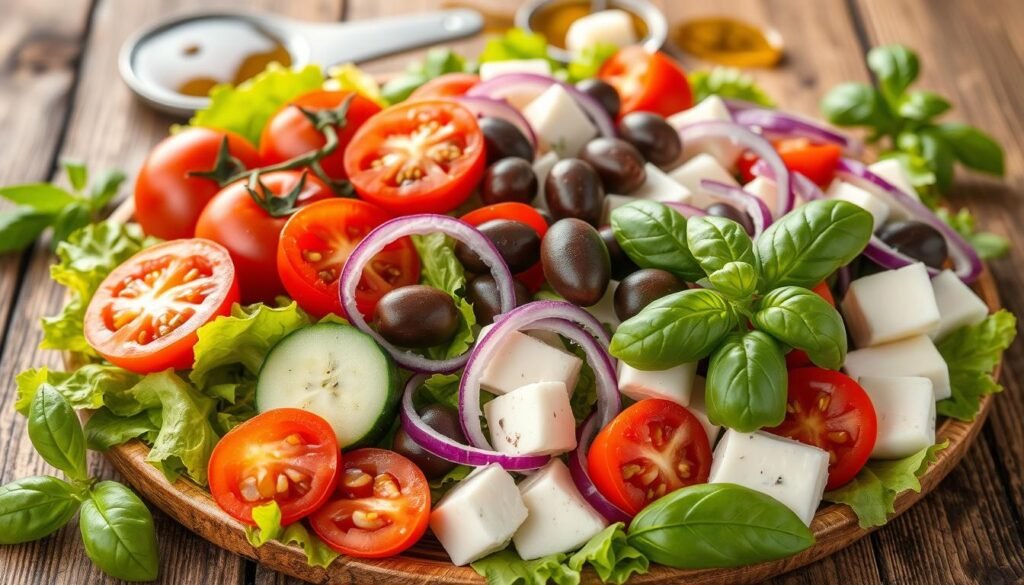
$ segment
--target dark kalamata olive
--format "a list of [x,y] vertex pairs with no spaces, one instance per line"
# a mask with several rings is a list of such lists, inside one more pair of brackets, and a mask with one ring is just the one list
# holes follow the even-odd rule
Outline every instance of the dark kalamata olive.
[[522,158],[514,157],[509,157],[497,161],[486,170],[481,184],[480,197],[484,204],[493,204],[507,202],[530,203],[536,195],[538,190],[538,180],[531,164]]
[[509,157],[516,157],[531,161],[534,157],[534,150],[529,141],[515,125],[503,119],[485,117],[477,120],[484,137],[486,158],[487,164],[492,164],[501,159]]
[[580,152],[580,158],[592,166],[601,179],[603,187],[607,193],[627,194],[639,188],[646,181],[645,159],[636,148],[627,142],[614,138],[601,137],[589,141]]
[[599,223],[604,206],[605,194],[600,177],[591,165],[579,159],[570,158],[560,160],[553,166],[545,181],[545,199],[552,217],[557,221],[566,218],[576,218],[595,226]]
[[723,203],[715,203],[705,208],[708,215],[729,219],[740,224],[749,235],[753,234],[753,222],[749,215],[744,211],[742,211],[731,205]]
[[608,114],[613,119],[618,117],[621,107],[621,99],[616,89],[608,83],[595,78],[592,78],[581,81],[575,85],[577,89],[595,99]]
[[667,295],[687,289],[685,282],[666,270],[648,268],[636,271],[625,278],[621,281],[615,291],[613,302],[616,315],[623,321],[636,315],[651,302]]
[[[477,229],[487,237],[496,247],[512,273],[518,273],[536,264],[539,260],[541,240],[534,229],[524,223],[511,220],[498,219],[489,221],[479,225]],[[476,252],[460,241],[455,248],[456,256],[467,270],[476,273],[489,272],[489,268],[482,262]]]
[[682,144],[678,132],[663,118],[656,114],[645,112],[633,112],[623,117],[619,122],[618,128],[620,137],[631,144],[650,162],[658,167],[665,168],[671,166],[677,162],[682,152]]
[[[440,458],[426,451],[411,439],[400,426],[393,437],[392,450],[406,457],[422,470],[427,479],[434,479],[442,477],[454,468],[456,464]],[[465,438],[462,431],[457,411],[449,407],[438,404],[432,404],[423,408],[419,413],[422,420],[433,429],[446,436],[460,443],[465,443]]]
[[944,237],[938,230],[925,223],[912,220],[892,222],[882,227],[878,232],[878,236],[891,247],[904,254],[920,261],[931,267],[939,269],[943,267],[948,255],[948,247]]
[[[472,304],[478,324],[483,326],[491,323],[500,312],[500,301],[495,280],[490,274],[481,274],[468,281],[466,293],[467,299]],[[531,301],[531,296],[527,287],[517,279],[513,279],[517,307]]]
[[611,278],[615,280],[621,280],[630,274],[640,269],[625,253],[615,238],[612,228],[608,226],[600,228],[599,233],[608,250],[611,264]]
[[439,345],[451,339],[459,326],[459,314],[450,295],[441,290],[421,285],[410,285],[394,289],[384,294],[378,302],[375,313],[375,319],[379,333],[389,342],[402,347],[423,348]]
[[610,261],[608,251],[599,233],[593,226],[579,219],[570,218],[557,221],[549,228],[542,242],[541,256],[544,275],[554,290],[567,300],[580,306],[591,306],[600,301],[610,281]]

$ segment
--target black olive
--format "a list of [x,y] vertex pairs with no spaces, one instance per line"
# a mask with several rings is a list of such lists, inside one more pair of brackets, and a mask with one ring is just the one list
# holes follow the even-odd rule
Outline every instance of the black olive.
[[441,290],[421,285],[410,285],[394,289],[384,294],[378,302],[375,313],[375,319],[379,333],[388,341],[401,347],[424,348],[439,345],[451,339],[459,326],[459,314],[450,295]]
[[707,215],[725,218],[739,223],[748,234],[752,235],[754,230],[752,220],[746,212],[742,211],[731,205],[724,203],[714,203],[706,208]]
[[640,269],[625,253],[615,238],[612,228],[608,226],[600,228],[599,233],[608,250],[611,264],[611,278],[615,280],[621,280],[630,274]]
[[478,120],[478,124],[484,137],[486,158],[487,164],[492,164],[501,159],[509,157],[516,157],[531,161],[534,157],[534,149],[525,135],[513,124],[503,119],[485,117]]
[[[442,477],[454,468],[456,464],[440,458],[426,451],[411,439],[400,426],[393,438],[392,449],[407,458],[420,468],[428,479],[434,479]],[[438,404],[432,404],[423,408],[419,414],[422,420],[434,430],[460,443],[465,443],[465,438],[462,431],[458,413],[452,408]]]
[[482,180],[480,192],[480,197],[483,203],[490,204],[510,202],[530,203],[536,195],[538,190],[538,180],[531,164],[522,158],[514,157],[508,157],[497,161],[487,169]]
[[659,115],[647,112],[633,112],[620,119],[618,126],[619,136],[634,146],[651,163],[662,168],[670,167],[676,163],[682,154],[682,143],[678,133],[666,120]]
[[594,226],[600,222],[604,206],[605,194],[600,177],[591,165],[579,159],[570,158],[560,160],[553,166],[545,181],[545,199],[552,217],[556,220],[567,218],[580,219]]
[[600,177],[605,191],[620,194],[628,194],[640,187],[646,181],[645,159],[636,148],[627,142],[614,138],[601,137],[589,141],[580,152],[580,158],[592,166]]
[[[517,273],[531,267],[539,261],[541,240],[536,231],[525,223],[511,220],[497,219],[481,224],[476,228],[493,243],[507,264],[511,272]],[[476,273],[489,272],[489,268],[483,263],[475,251],[461,241],[455,247],[456,256],[467,270]]]
[[879,229],[878,236],[891,247],[904,254],[921,261],[928,266],[938,269],[942,268],[948,256],[948,248],[946,240],[940,232],[928,224],[913,220],[890,222]]
[[541,255],[544,275],[548,282],[556,292],[567,300],[580,306],[592,306],[601,300],[610,281],[610,260],[608,251],[599,233],[593,226],[579,219],[569,218],[557,221],[548,230],[542,242]]
[[608,83],[595,78],[592,78],[581,81],[576,84],[577,89],[595,99],[613,120],[618,117],[621,107],[621,99],[616,89]]
[[[491,274],[479,274],[467,282],[466,298],[472,305],[478,323],[482,326],[492,323],[495,316],[501,312],[500,303],[496,282]],[[521,306],[531,300],[530,292],[524,284],[517,279],[513,279],[516,301],[516,306]]]
[[615,291],[613,302],[615,311],[620,320],[624,321],[636,315],[645,307],[652,302],[667,295],[685,290],[687,287],[685,282],[673,274],[664,270],[647,268],[639,270],[629,275],[621,281]]

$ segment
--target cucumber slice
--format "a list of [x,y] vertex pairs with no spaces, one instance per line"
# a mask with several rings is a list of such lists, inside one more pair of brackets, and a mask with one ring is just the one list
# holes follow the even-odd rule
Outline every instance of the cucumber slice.
[[336,323],[321,323],[291,333],[271,348],[259,372],[256,390],[256,404],[259,412],[286,407],[306,409],[322,417],[332,426],[342,449],[371,444],[393,425],[399,394],[397,369],[389,355],[370,337],[352,326]]

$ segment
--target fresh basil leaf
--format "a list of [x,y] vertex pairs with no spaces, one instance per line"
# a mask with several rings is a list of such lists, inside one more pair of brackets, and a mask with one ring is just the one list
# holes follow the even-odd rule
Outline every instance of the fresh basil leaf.
[[995,139],[978,129],[965,124],[955,123],[938,124],[935,129],[947,142],[960,162],[969,168],[995,175],[1002,176],[1005,170],[1003,149]]
[[88,182],[88,171],[86,165],[80,161],[76,161],[67,159],[62,159],[60,163],[64,170],[73,189],[77,192],[81,192],[86,186]]
[[688,281],[696,281],[704,276],[704,272],[689,250],[687,242],[687,219],[674,210],[663,204],[651,201],[635,201],[614,210],[611,215],[611,224],[615,238],[629,258],[642,268],[659,268],[673,273]]
[[1014,315],[1005,310],[999,310],[978,324],[964,327],[953,332],[941,340],[936,346],[948,365],[952,393],[951,397],[937,402],[937,412],[942,415],[966,421],[973,421],[979,409],[981,398],[986,395],[1001,392],[1004,388],[992,377],[992,371],[1017,334],[1017,322]]
[[950,102],[936,93],[928,91],[914,91],[904,96],[900,101],[897,112],[902,117],[921,122],[926,122],[948,111],[951,107]]
[[592,538],[567,560],[568,567],[580,572],[587,563],[595,570],[602,582],[620,585],[625,584],[633,574],[642,575],[648,572],[650,563],[644,554],[629,544],[623,523],[619,522],[609,526]]
[[982,259],[987,260],[1001,257],[1009,251],[1009,241],[1004,237],[994,233],[977,231],[976,221],[969,208],[963,208],[952,214],[948,208],[941,207],[935,210],[936,215],[960,234],[964,239],[968,241]]
[[805,351],[812,362],[820,367],[838,370],[844,363],[847,350],[847,336],[842,318],[833,306],[812,291],[804,288],[790,286],[776,289],[768,293],[761,301],[760,308],[753,316],[753,322],[757,328],[771,335],[784,344]]
[[688,76],[689,83],[693,91],[694,103],[699,103],[709,96],[714,95],[724,98],[742,100],[770,108],[776,105],[773,99],[757,85],[753,77],[737,68],[717,66],[707,70],[698,70],[691,72]]
[[61,242],[66,241],[70,234],[90,224],[92,220],[92,214],[89,207],[86,203],[76,202],[65,207],[56,217],[53,221],[53,230],[51,242],[51,246],[54,250]]
[[316,535],[312,534],[299,522],[295,522],[286,527],[281,527],[281,512],[277,501],[272,501],[266,504],[255,507],[252,512],[253,519],[256,523],[256,527],[246,527],[246,536],[252,546],[259,547],[271,540],[277,540],[282,543],[298,545],[306,553],[307,563],[311,566],[326,568],[340,555],[321,541]]
[[725,426],[743,432],[751,432],[763,427],[777,426],[785,417],[787,389],[787,373],[784,353],[778,343],[766,333],[759,331],[750,331],[745,333],[733,333],[711,354],[706,383],[705,405],[708,417],[714,424]]
[[[543,35],[518,28],[511,28],[504,35],[488,40],[478,58],[479,63],[495,61],[538,59],[545,59],[551,61],[547,51],[548,44],[546,39]],[[557,65],[553,61],[551,65]]]
[[19,479],[0,487],[0,544],[4,545],[28,542],[40,539],[51,534],[67,524],[78,510],[80,503],[72,485],[55,477],[45,476],[33,476]]
[[74,203],[77,199],[74,195],[59,187],[48,183],[32,183],[26,184],[0,187],[0,197],[4,198],[19,206],[24,206],[42,214],[53,215],[57,213],[67,205]]
[[867,55],[867,63],[869,68],[876,76],[882,93],[890,104],[896,105],[905,91],[918,77],[920,65],[917,55],[907,47],[900,45],[888,45],[872,48]]
[[693,217],[686,222],[687,245],[690,251],[705,273],[710,274],[719,270],[731,262],[741,262],[751,266],[756,265],[752,240],[743,228],[736,222],[726,218],[710,217]]
[[99,212],[114,198],[123,182],[126,180],[126,176],[122,171],[115,169],[111,169],[103,172],[93,183],[90,189],[90,201],[91,207],[94,212]]
[[756,292],[758,281],[758,276],[754,267],[745,262],[729,262],[720,269],[710,274],[707,281],[713,288],[733,300],[744,300],[749,298]]
[[900,162],[907,174],[913,187],[918,188],[919,194],[922,187],[929,187],[934,185],[936,181],[934,173],[931,169],[926,161],[919,155],[914,153],[895,150],[890,150],[880,154],[880,159],[895,159]]
[[585,47],[581,53],[574,55],[572,59],[567,66],[567,81],[574,83],[596,77],[602,65],[617,52],[618,48],[615,44],[600,42]]
[[24,249],[33,243],[51,223],[55,217],[51,214],[36,211],[31,208],[22,206],[9,211],[0,213],[0,254]]
[[487,581],[488,585],[547,585],[552,583],[556,585],[578,585],[580,581],[580,573],[564,564],[567,555],[563,553],[551,555],[525,562],[512,548],[507,548],[470,563],[471,567]]
[[671,567],[689,569],[737,567],[786,557],[806,549],[815,543],[813,534],[791,510],[777,500],[760,492],[736,484],[721,483],[692,485],[672,492],[643,509],[632,521],[629,527],[629,542],[652,561]]
[[43,384],[36,392],[32,400],[28,417],[27,429],[30,440],[38,453],[48,464],[64,472],[69,478],[77,480],[88,480],[85,437],[80,423],[70,403],[51,385]]
[[465,67],[465,58],[448,48],[435,48],[428,51],[424,59],[423,72],[430,80],[444,74],[464,71]]
[[820,106],[822,112],[830,123],[840,126],[867,126],[883,132],[893,125],[892,115],[879,92],[868,84],[860,83],[843,83],[833,88],[823,99]]
[[942,135],[933,128],[925,127],[918,134],[920,142],[920,153],[936,176],[936,186],[942,191],[946,191],[952,186],[956,157],[950,145]]
[[390,80],[383,85],[381,89],[382,97],[389,103],[394,104],[404,101],[418,88],[429,80],[425,75],[419,74],[404,74]]
[[756,252],[767,289],[790,285],[800,286],[808,288],[815,286],[840,267],[849,263],[861,253],[870,239],[873,229],[873,219],[870,213],[856,205],[841,200],[816,200],[803,205],[777,221],[764,232],[756,243]]
[[729,305],[718,293],[705,289],[691,289],[668,295],[651,303],[637,315],[622,323],[614,334],[609,348],[612,355],[634,367],[646,370],[663,370],[688,362],[694,362],[707,356],[722,341],[737,322]]
[[87,555],[93,563],[111,577],[132,581],[151,581],[157,578],[159,570],[159,557],[152,515],[143,502],[128,487],[113,481],[104,481],[97,484],[90,490],[88,498],[82,503],[80,519],[81,534]]

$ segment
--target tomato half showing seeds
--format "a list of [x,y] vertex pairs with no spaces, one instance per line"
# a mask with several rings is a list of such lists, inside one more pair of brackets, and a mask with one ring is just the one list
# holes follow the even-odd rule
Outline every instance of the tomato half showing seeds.
[[636,111],[646,111],[656,113],[666,117],[689,108],[693,105],[692,92],[684,71],[680,65],[662,52],[648,53],[642,46],[630,46],[621,49],[602,65],[597,77],[615,87],[621,99],[620,116]]
[[[467,213],[460,218],[474,227],[493,220],[508,220],[520,222],[530,226],[542,240],[548,228],[548,224],[542,215],[532,206],[517,202],[505,202],[484,206]],[[520,280],[531,292],[535,292],[541,288],[545,279],[541,265],[540,261],[533,266],[513,276]]]
[[313,529],[331,548],[349,556],[367,558],[380,558],[395,555],[409,548],[423,536],[428,524],[431,501],[428,483],[421,470],[401,454],[382,449],[365,448],[346,453],[343,472],[334,498],[325,504],[309,518]]
[[281,524],[287,525],[308,515],[319,507],[333,492],[338,476],[341,456],[335,433],[324,419],[306,410],[284,408],[266,411],[232,429],[215,446],[209,462],[209,486],[214,499],[223,510],[241,522],[253,525],[252,509],[275,500],[281,509]]
[[791,171],[800,173],[822,188],[827,187],[834,179],[842,153],[841,147],[834,144],[815,144],[803,138],[775,141],[775,147],[787,168]]
[[793,369],[789,372],[786,417],[781,425],[765,430],[774,434],[791,438],[825,450],[829,455],[828,489],[838,488],[852,480],[866,463],[874,446],[877,436],[877,423],[875,411],[868,395],[853,379],[839,372],[815,367]]
[[345,152],[345,170],[359,196],[398,215],[417,213],[444,213],[456,208],[467,199],[482,177],[485,163],[483,138],[474,114],[454,102],[428,100],[403,103],[389,108],[374,116],[361,127]]
[[634,515],[653,501],[668,493],[686,486],[706,482],[709,476],[712,459],[711,450],[705,430],[697,418],[685,408],[670,401],[659,399],[644,399],[620,412],[612,422],[598,433],[588,453],[588,465],[591,478],[601,494],[625,512]]
[[[391,214],[372,204],[361,200],[336,198],[317,202],[296,212],[282,230],[278,247],[277,262],[278,273],[288,293],[302,308],[318,317],[331,313],[343,315],[338,289],[341,272],[351,252],[370,231],[391,218]],[[390,244],[365,268],[356,292],[356,298],[360,313],[372,315],[377,302],[387,292],[395,288],[418,283],[420,276],[420,260],[410,238],[403,238]]]
[[189,239],[164,242],[143,250],[114,269],[101,284],[88,305],[84,321],[84,335],[90,346],[111,363],[138,373],[161,371],[170,367],[177,369],[190,368],[193,362],[193,348],[197,340],[197,330],[215,317],[228,314],[232,304],[239,301],[239,289],[235,269],[227,250],[214,242],[201,239]]

